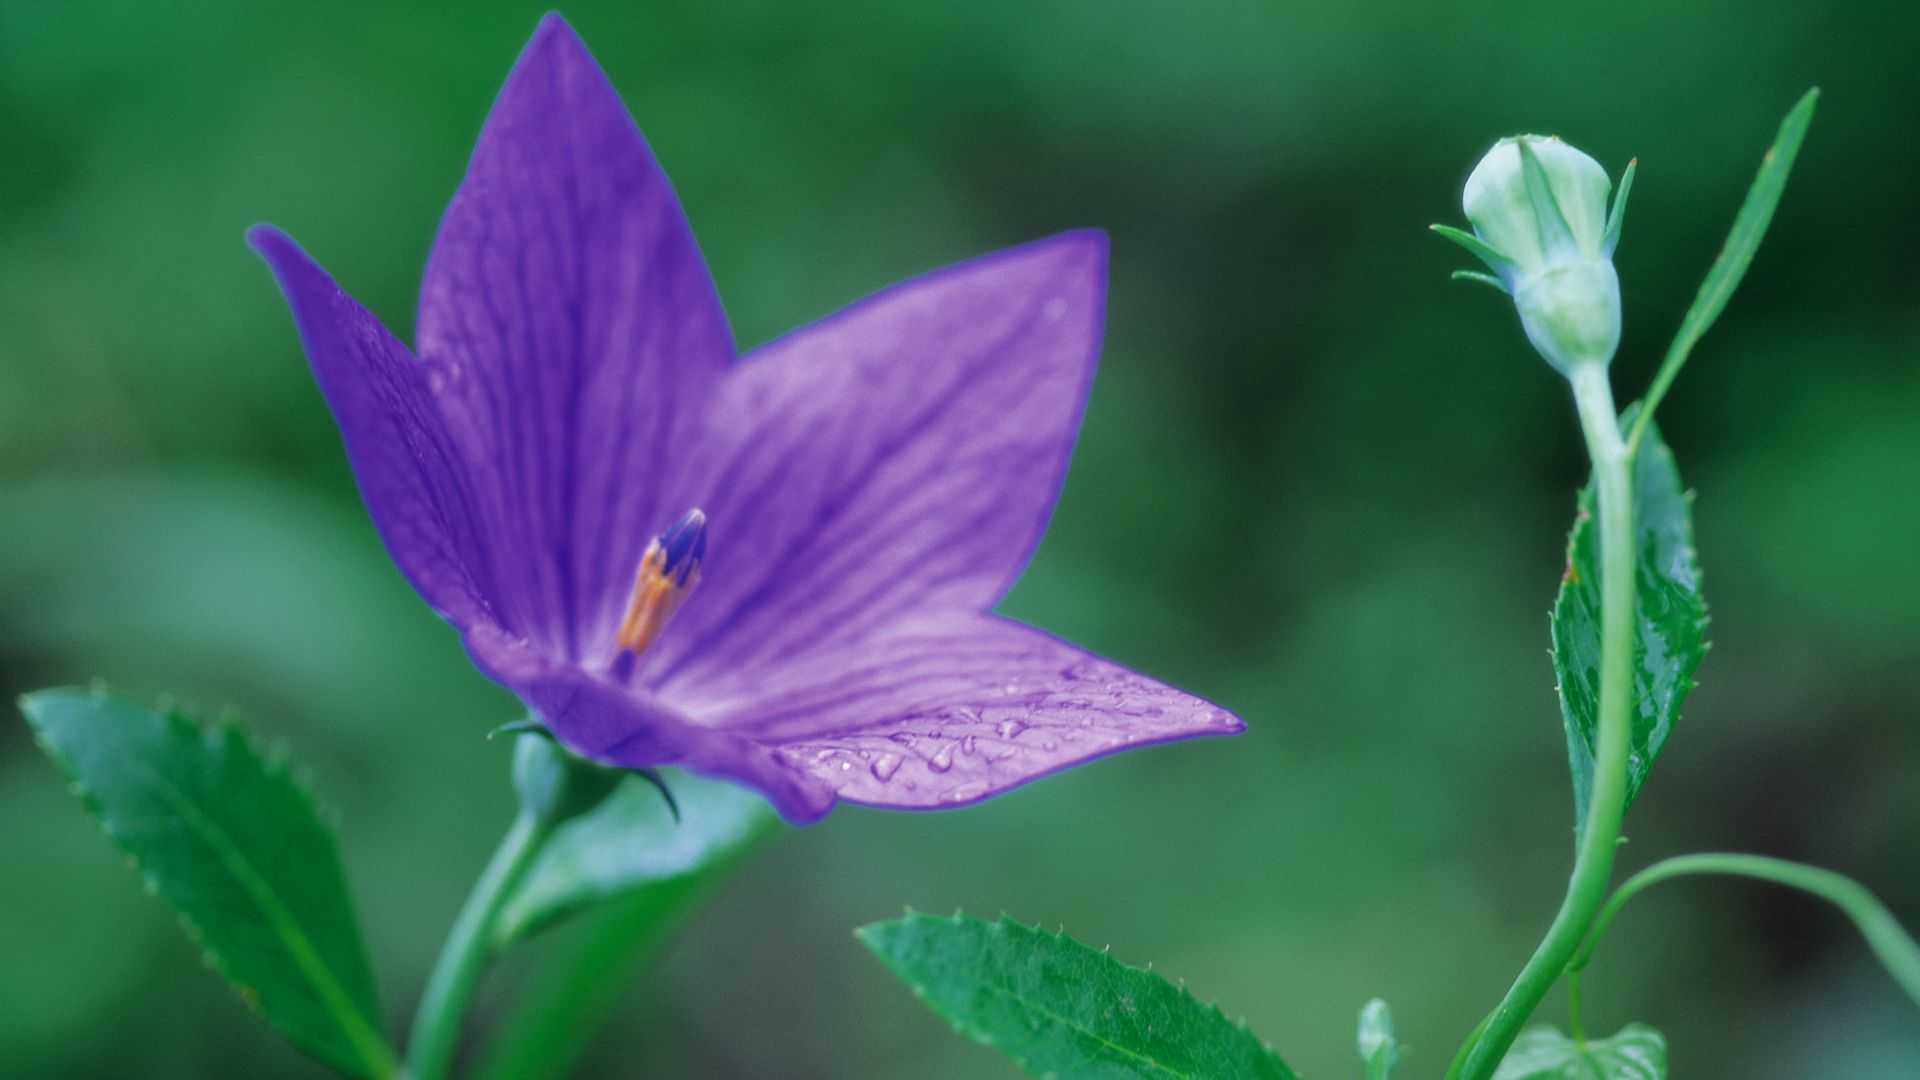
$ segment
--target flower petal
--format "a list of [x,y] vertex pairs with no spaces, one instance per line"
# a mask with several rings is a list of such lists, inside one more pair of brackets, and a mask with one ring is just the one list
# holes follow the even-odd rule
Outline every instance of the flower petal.
[[834,789],[795,764],[784,752],[730,732],[702,727],[649,693],[620,685],[550,657],[520,640],[489,626],[465,635],[468,652],[482,672],[514,690],[535,711],[558,738],[580,754],[607,764],[634,768],[674,764],[741,782],[762,792],[783,816],[799,825],[819,819],[834,804]]
[[1058,494],[1095,363],[1103,319],[1107,244],[1100,233],[1079,231],[1006,251],[907,282],[754,352],[739,365],[714,401],[703,449],[712,457],[681,501],[706,508],[711,540],[700,588],[642,664],[641,679],[678,700],[730,696],[733,682],[757,678],[758,668],[832,650],[893,620],[920,613],[988,608],[1006,590],[1038,541]]
[[949,614],[906,622],[830,658],[761,673],[761,696],[703,720],[784,755],[845,799],[870,805],[905,809],[946,807],[981,800],[1059,769],[1116,751],[1185,737],[1238,733],[1244,726],[1225,710],[1082,651],[1040,631],[997,616]]
[[504,627],[560,657],[606,659],[633,573],[650,538],[686,507],[666,503],[671,476],[735,350],[712,281],[676,197],[619,98],[574,32],[557,16],[547,16],[518,60],[486,122],[464,180],[440,226],[423,284],[419,322],[419,353],[449,373],[441,407],[473,466],[476,513],[498,571],[495,604]]
[[435,402],[433,389],[445,376],[433,364],[417,361],[375,316],[351,298],[285,234],[269,226],[255,226],[247,239],[273,270],[290,306],[315,377],[340,427],[355,478],[375,524],[396,564],[423,598],[444,617],[462,626],[488,621],[486,562],[478,546],[466,466],[450,439]]

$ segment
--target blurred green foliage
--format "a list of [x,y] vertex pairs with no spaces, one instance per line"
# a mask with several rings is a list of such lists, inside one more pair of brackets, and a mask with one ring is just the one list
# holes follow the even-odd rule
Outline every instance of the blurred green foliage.
[[[1521,963],[1558,901],[1572,820],[1545,631],[1583,461],[1564,386],[1531,353],[1498,296],[1445,280],[1459,258],[1423,226],[1456,219],[1460,180],[1497,135],[1559,132],[1609,166],[1643,165],[1618,262],[1626,297],[1621,396],[1641,388],[1718,246],[1781,112],[1810,84],[1824,87],[1821,115],[1752,274],[1663,407],[1662,423],[1692,485],[1715,646],[1658,775],[1631,813],[1624,870],[1691,847],[1732,847],[1827,863],[1872,885],[1910,926],[1920,922],[1920,711],[1919,303],[1912,264],[1920,26],[1910,3],[1487,5],[1045,2],[668,5],[597,0],[568,7],[677,182],[744,344],[757,343],[908,274],[1073,225],[1108,227],[1115,251],[1107,351],[1057,521],[1007,610],[1234,707],[1249,734],[1120,756],[957,814],[848,811],[771,843],[663,954],[586,1056],[585,1076],[1011,1077],[997,1055],[952,1036],[850,938],[851,927],[915,908],[1015,914],[1147,961],[1246,1018],[1306,1076],[1351,1075],[1353,1010],[1375,993],[1393,1001],[1409,1074],[1432,1075]],[[238,712],[298,755],[343,823],[346,858],[397,1031],[465,889],[510,813],[506,743],[480,737],[514,712],[390,568],[364,515],[278,294],[240,237],[255,220],[282,224],[407,338],[420,265],[487,105],[540,9],[512,2],[433,6],[0,0],[0,690],[91,680]],[[0,1075],[320,1076],[248,1016],[121,865],[17,723],[0,726]],[[1586,980],[1587,1020],[1602,1031],[1645,1019],[1667,1034],[1679,1076],[1911,1078],[1920,1026],[1840,917],[1793,895],[1703,881],[1648,899],[1620,924]],[[498,1023],[518,971],[512,963],[489,983],[476,1026]]]

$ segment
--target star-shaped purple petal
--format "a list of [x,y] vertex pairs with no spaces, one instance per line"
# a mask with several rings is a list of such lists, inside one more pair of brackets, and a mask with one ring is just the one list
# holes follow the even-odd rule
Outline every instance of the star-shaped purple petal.
[[262,226],[250,238],[278,275],[372,516],[398,566],[427,602],[459,629],[478,667],[516,692],[576,751],[609,763],[636,767],[672,763],[754,784],[793,821],[817,819],[838,799],[905,809],[966,804],[1115,749],[1241,728],[1229,713],[990,612],[1032,552],[1059,491],[1096,359],[1103,317],[1106,245],[1099,233],[1068,233],[911,280],[738,359],[709,274],[675,195],[612,87],[565,22],[548,16],[511,72],[438,234],[423,285],[417,358],[283,234]]

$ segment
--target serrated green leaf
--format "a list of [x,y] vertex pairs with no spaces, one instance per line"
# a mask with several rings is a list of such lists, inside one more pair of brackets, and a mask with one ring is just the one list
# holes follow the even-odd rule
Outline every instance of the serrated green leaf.
[[1647,1025],[1633,1024],[1607,1039],[1576,1042],[1551,1027],[1533,1027],[1519,1036],[1496,1072],[1493,1080],[1665,1080],[1668,1074],[1667,1043],[1660,1033]]
[[39,741],[70,780],[105,832],[125,851],[151,891],[174,908],[208,960],[266,1020],[300,1048],[341,1071],[360,1076],[388,1077],[397,1071],[397,1058],[382,1035],[374,980],[348,892],[335,836],[283,761],[264,756],[242,731],[228,723],[205,728],[178,711],[160,713],[99,690],[57,689],[26,695],[20,705]]
[[[1654,760],[1667,741],[1705,651],[1706,609],[1692,539],[1689,496],[1683,489],[1673,455],[1651,426],[1633,465],[1633,524],[1637,541],[1634,670],[1635,697],[1628,769],[1628,804],[1638,794]],[[1598,551],[1593,520],[1595,489],[1591,481],[1580,497],[1578,514],[1568,544],[1568,564],[1551,617],[1553,656],[1568,743],[1576,812],[1576,842],[1583,831],[1594,771],[1601,628]]]
[[1645,397],[1646,411],[1628,438],[1636,446],[1659,404],[1693,349],[1725,308],[1755,256],[1783,193],[1789,176],[1812,119],[1819,92],[1817,88],[1805,93],[1783,120],[1773,145],[1769,148],[1738,212],[1725,244],[1709,270],[1695,298],[1685,315]]
[[1357,1032],[1357,1049],[1366,1071],[1366,1080],[1389,1080],[1393,1069],[1399,1061],[1400,1053],[1389,1006],[1383,999],[1372,999],[1360,1011]]
[[501,945],[526,936],[589,907],[690,878],[722,873],[757,842],[775,831],[779,819],[760,795],[732,783],[674,772],[665,777],[681,809],[679,822],[659,790],[641,778],[629,777],[595,809],[562,825],[552,836],[505,905],[496,924],[495,941]]
[[946,918],[912,914],[900,919],[871,924],[857,931],[859,939],[960,1033],[1001,1051],[1034,1075],[1067,1077],[1212,1078],[1292,1080],[1294,1074],[1241,1023],[1230,1021],[1215,1007],[1202,1004],[1184,989],[1149,971],[1130,967],[1061,934],[1048,934],[1004,918],[994,924],[961,916]]

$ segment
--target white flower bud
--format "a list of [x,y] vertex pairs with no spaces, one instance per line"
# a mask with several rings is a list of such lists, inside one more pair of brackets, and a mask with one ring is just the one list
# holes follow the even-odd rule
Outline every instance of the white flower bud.
[[1619,284],[1612,260],[1634,167],[1629,165],[1609,218],[1606,201],[1612,184],[1601,166],[1587,155],[1554,137],[1520,136],[1501,139],[1481,160],[1466,182],[1462,202],[1474,233],[1435,225],[1435,229],[1482,258],[1493,274],[1457,273],[1495,285],[1513,297],[1529,340],[1549,363],[1565,374],[1586,363],[1608,364],[1619,344],[1621,319]]

